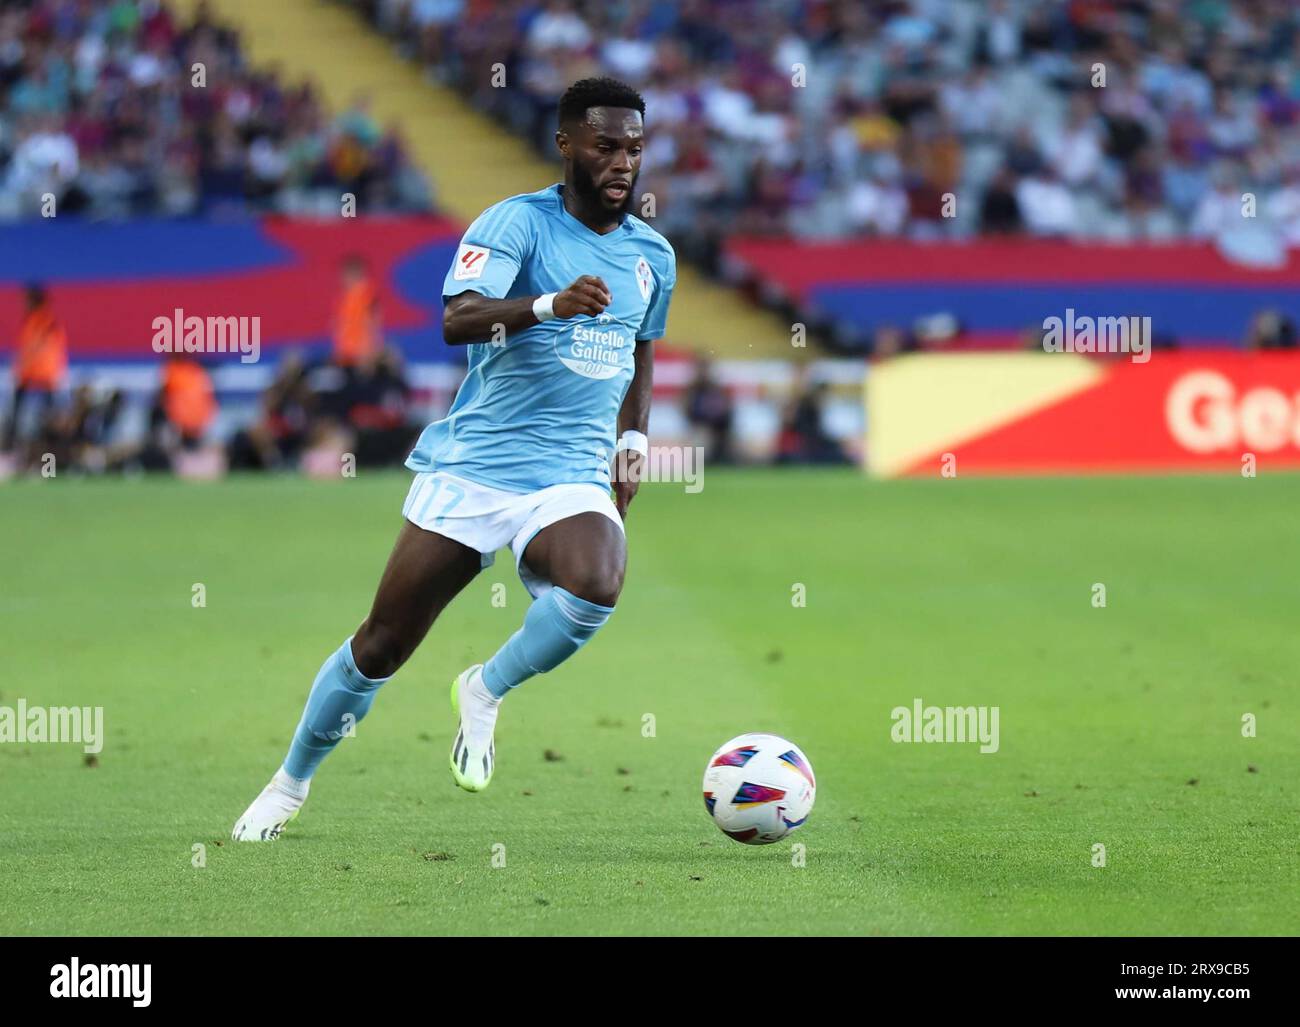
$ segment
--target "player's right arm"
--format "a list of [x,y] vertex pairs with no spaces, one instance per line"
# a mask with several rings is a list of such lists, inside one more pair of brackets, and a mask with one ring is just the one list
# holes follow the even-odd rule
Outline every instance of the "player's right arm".
[[[444,283],[443,337],[451,345],[494,341],[540,323],[532,308],[538,296],[508,297],[522,266],[532,257],[535,232],[529,205],[512,198],[488,209],[468,227]],[[551,308],[556,318],[568,318],[580,314],[599,315],[610,302],[610,294],[604,282],[593,276],[582,276],[555,297]]]
[[[533,309],[537,296],[508,299],[499,299],[483,295],[476,291],[466,290],[446,300],[444,309],[443,334],[445,341],[452,345],[490,341],[504,332],[506,336],[540,323]],[[551,307],[556,318],[565,319],[581,314],[595,316],[604,311],[612,298],[605,283],[597,276],[581,276],[564,290],[556,294]]]

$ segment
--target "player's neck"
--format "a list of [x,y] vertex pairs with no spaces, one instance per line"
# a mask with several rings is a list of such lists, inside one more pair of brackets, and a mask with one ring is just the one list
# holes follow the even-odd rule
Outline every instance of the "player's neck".
[[605,235],[615,230],[621,225],[623,213],[612,214],[595,206],[590,210],[581,203],[571,184],[566,181],[561,190],[562,202],[566,211],[577,220],[597,234]]

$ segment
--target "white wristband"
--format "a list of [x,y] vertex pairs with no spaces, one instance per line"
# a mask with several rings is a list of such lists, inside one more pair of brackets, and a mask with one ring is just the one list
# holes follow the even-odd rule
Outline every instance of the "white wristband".
[[626,430],[617,443],[616,451],[631,450],[644,456],[648,456],[648,439],[645,433],[633,430]]
[[553,304],[556,294],[554,292],[539,296],[533,303],[532,309],[539,322],[544,322],[555,318],[555,314],[553,308]]

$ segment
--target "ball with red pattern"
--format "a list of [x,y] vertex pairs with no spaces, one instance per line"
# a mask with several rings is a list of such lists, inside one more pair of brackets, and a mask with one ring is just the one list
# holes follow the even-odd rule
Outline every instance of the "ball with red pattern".
[[706,810],[723,833],[744,844],[767,844],[781,840],[806,821],[815,800],[816,782],[810,762],[800,749],[790,741],[772,734],[752,733],[738,736],[725,743],[711,757],[705,769],[703,788]]

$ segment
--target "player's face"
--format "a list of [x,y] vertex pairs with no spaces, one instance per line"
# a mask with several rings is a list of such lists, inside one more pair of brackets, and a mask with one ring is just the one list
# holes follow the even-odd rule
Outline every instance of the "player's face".
[[588,110],[586,121],[566,133],[569,150],[567,155],[572,162],[574,189],[585,204],[592,204],[612,215],[622,215],[630,209],[633,201],[633,190],[639,173],[643,144],[643,127],[641,115],[636,110],[610,107],[593,107]]

